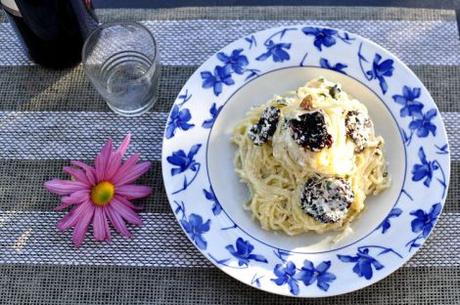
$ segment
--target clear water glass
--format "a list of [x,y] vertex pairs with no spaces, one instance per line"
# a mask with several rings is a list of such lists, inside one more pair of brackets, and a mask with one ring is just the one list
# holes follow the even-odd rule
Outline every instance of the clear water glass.
[[82,58],[83,66],[86,74],[95,88],[102,96],[112,110],[120,115],[129,116],[135,116],[143,114],[153,106],[158,97],[158,83],[160,71],[158,46],[151,32],[144,26],[138,23],[130,22],[123,23],[108,23],[101,26],[92,33],[84,44]]

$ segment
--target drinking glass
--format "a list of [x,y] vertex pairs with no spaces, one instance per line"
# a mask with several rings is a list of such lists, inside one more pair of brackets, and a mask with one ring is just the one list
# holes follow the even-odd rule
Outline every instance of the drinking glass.
[[143,114],[153,106],[158,97],[158,83],[160,71],[158,47],[152,33],[144,26],[138,23],[129,22],[121,23],[108,23],[101,26],[92,33],[85,42],[82,53],[82,60],[84,69],[92,84],[101,95],[113,111],[123,116],[134,116]]

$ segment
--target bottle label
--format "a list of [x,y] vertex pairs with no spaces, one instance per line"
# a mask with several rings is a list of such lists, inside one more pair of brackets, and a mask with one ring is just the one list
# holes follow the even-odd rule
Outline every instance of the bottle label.
[[16,3],[15,0],[0,0],[0,2],[3,6],[6,11],[13,15],[18,17],[22,17],[22,16]]

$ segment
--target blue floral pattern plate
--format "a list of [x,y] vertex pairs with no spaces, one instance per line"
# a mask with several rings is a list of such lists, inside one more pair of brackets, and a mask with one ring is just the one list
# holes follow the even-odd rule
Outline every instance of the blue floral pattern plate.
[[[440,214],[446,197],[450,171],[450,157],[446,134],[440,113],[427,90],[414,74],[393,55],[381,47],[359,36],[336,29],[308,26],[294,26],[270,29],[249,35],[228,45],[205,62],[189,79],[177,98],[169,115],[163,141],[162,163],[165,186],[173,211],[184,231],[194,245],[216,266],[231,276],[253,287],[277,294],[302,297],[320,297],[341,294],[365,287],[382,279],[400,267],[412,256],[428,237]],[[230,141],[232,128],[252,106],[263,103],[274,95],[292,91],[318,75],[342,83],[344,90],[367,105],[376,127],[376,132],[386,138],[385,152],[392,181],[390,189],[366,200],[366,209],[351,227],[352,231],[339,239],[336,232],[322,234],[308,233],[292,237],[280,233],[263,231],[243,206],[249,195],[246,186],[240,182],[233,168],[234,148]]]

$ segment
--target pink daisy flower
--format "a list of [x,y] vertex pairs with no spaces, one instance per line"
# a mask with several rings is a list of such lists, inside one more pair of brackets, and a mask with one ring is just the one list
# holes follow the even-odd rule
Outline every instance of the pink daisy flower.
[[71,161],[72,166],[64,167],[63,171],[71,175],[71,180],[54,179],[45,183],[46,190],[62,196],[61,203],[55,210],[59,211],[70,207],[74,208],[58,222],[57,228],[62,231],[74,227],[72,240],[75,246],[81,246],[90,223],[93,227],[94,237],[97,241],[111,240],[111,235],[109,225],[109,221],[118,233],[127,237],[131,236],[126,224],[141,225],[142,221],[136,211],[140,209],[129,201],[151,195],[151,188],[147,186],[131,184],[138,178],[149,170],[151,163],[147,162],[137,163],[140,158],[139,154],[134,154],[124,162],[121,162],[130,142],[131,135],[128,134],[117,150],[113,151],[112,141],[110,138],[95,159],[95,166],[93,167],[79,161]]

